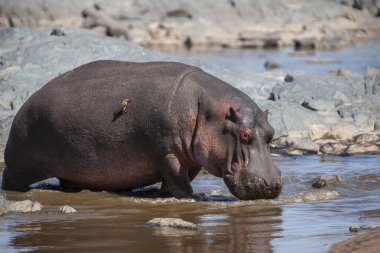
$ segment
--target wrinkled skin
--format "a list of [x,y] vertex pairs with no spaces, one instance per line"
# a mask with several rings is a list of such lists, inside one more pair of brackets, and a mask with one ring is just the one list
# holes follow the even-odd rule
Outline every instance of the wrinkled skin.
[[17,114],[14,120],[5,152],[6,167],[3,174],[3,189],[24,191],[29,189],[30,184],[52,177],[58,177],[63,187],[84,188],[95,190],[121,190],[132,189],[162,182],[161,192],[180,198],[199,197],[193,191],[190,183],[203,167],[215,176],[223,178],[231,193],[243,200],[262,198],[276,198],[281,190],[281,173],[271,160],[268,146],[275,132],[267,120],[268,113],[261,111],[249,97],[230,85],[194,67],[178,63],[131,63],[112,61],[98,61],[81,66],[54,79],[30,97]]

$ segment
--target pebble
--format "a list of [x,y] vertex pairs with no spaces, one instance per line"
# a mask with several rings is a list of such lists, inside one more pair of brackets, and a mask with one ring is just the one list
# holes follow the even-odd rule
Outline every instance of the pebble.
[[281,67],[281,65],[279,63],[272,61],[269,60],[264,63],[264,67],[267,69],[276,69]]
[[291,82],[295,79],[294,78],[292,75],[288,74],[286,74],[285,78],[284,76],[284,81],[287,82]]
[[66,205],[62,206],[59,208],[59,209],[61,213],[65,214],[69,214],[77,212],[76,209],[73,208],[73,207]]
[[350,233],[351,232],[358,232],[360,230],[360,226],[355,224],[353,225],[349,228]]
[[146,223],[147,225],[163,227],[170,227],[182,229],[196,229],[199,227],[193,223],[185,221],[181,219],[177,218],[155,218],[151,220],[150,220]]

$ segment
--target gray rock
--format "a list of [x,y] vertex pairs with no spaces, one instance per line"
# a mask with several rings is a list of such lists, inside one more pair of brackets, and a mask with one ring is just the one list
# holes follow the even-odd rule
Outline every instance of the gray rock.
[[321,146],[319,151],[323,154],[340,155],[344,155],[348,153],[346,153],[347,147],[348,146],[338,142],[330,142],[326,143]]
[[50,35],[57,36],[64,36],[66,35],[64,31],[63,32],[62,28],[56,27],[58,28],[53,28],[53,29],[50,34]]
[[378,132],[380,131],[380,119],[379,120],[375,120],[377,121],[374,123],[374,130]]
[[181,18],[186,18],[191,19],[192,17],[192,16],[187,10],[181,9],[173,9],[175,10],[171,10],[166,13],[167,18],[168,17]]
[[316,40],[313,38],[304,38],[302,39],[295,39],[294,42],[294,46],[295,50],[312,50],[316,49]]
[[354,140],[356,144],[365,145],[372,144],[376,144],[380,139],[380,137],[375,133],[361,133],[354,136]]
[[76,210],[76,209],[73,208],[73,207],[66,205],[62,206],[59,209],[60,212],[64,214],[69,214],[78,212]]
[[378,0],[351,0],[353,1],[348,1],[350,2],[352,7],[360,10],[367,9],[373,16],[378,17],[380,16],[380,1]]
[[313,99],[305,101],[302,104],[302,106],[313,111],[331,111],[335,109],[335,103],[333,100],[317,99]]
[[319,178],[315,180],[312,183],[312,187],[317,188],[322,188],[326,186],[327,184],[326,180],[324,179]]
[[365,93],[367,94],[371,94],[380,96],[380,69],[370,68],[368,68],[366,73],[364,87],[365,85]]
[[307,60],[307,63],[312,64],[328,64],[339,63],[339,61],[334,59],[324,58],[315,58]]
[[345,151],[347,154],[352,155],[371,154],[380,154],[380,145],[365,145],[351,144],[353,145],[349,145],[347,149]]
[[193,223],[185,221],[181,219],[177,218],[155,218],[145,223],[148,225],[152,226],[167,227],[171,227],[181,229],[198,229],[198,226]]
[[345,68],[341,68],[333,70],[330,72],[338,76],[344,77],[348,79],[358,79],[362,77],[357,73]]
[[350,103],[351,101],[351,99],[345,94],[341,91],[339,90],[335,90],[332,94],[332,98],[339,101],[343,101],[343,103]]
[[284,81],[287,82],[291,82],[295,79],[294,78],[292,75],[288,74],[286,74],[285,78],[284,76]]
[[364,113],[358,113],[354,115],[354,120],[356,125],[361,128],[366,128],[371,122],[368,120],[372,117],[368,114]]
[[264,67],[267,69],[276,69],[281,67],[282,66],[278,63],[274,61],[269,60],[264,63]]

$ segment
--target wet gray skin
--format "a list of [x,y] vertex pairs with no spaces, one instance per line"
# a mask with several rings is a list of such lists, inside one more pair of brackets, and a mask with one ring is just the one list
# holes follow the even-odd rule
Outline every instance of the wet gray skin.
[[[263,112],[255,106],[253,101],[249,99],[245,100],[240,98],[232,98],[228,99],[232,105],[241,104],[235,111],[234,107],[230,107],[229,112],[224,123],[221,139],[226,143],[223,146],[227,147],[227,163],[221,167],[222,176],[231,193],[242,200],[264,199],[268,199],[277,197],[281,191],[282,186],[281,173],[277,166],[273,162],[270,157],[269,144],[272,139],[274,134],[274,130],[268,122],[268,111]],[[213,174],[213,170],[206,165],[205,167]]]
[[281,189],[281,175],[279,170],[270,159],[269,144],[275,132],[268,122],[268,112],[261,111],[250,97],[235,88],[198,68],[183,64],[162,62],[142,63],[132,63],[112,61],[97,61],[79,67],[52,80],[28,99],[17,114],[13,122],[5,152],[5,167],[3,179],[3,189],[22,191],[28,190],[31,184],[52,177],[58,178],[64,188],[72,188],[115,191],[130,190],[162,182],[161,192],[179,198],[197,198],[202,197],[193,193],[191,182],[203,167],[216,177],[222,177],[232,193],[242,200],[277,197]]

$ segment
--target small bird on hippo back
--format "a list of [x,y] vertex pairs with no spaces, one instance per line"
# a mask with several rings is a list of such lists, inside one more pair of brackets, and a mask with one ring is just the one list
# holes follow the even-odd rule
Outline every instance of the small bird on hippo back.
[[79,67],[52,80],[30,97],[18,112],[14,119],[5,151],[5,159],[6,167],[3,174],[3,188],[7,190],[26,191],[34,183],[54,176],[59,179],[62,187],[97,190],[130,190],[162,182],[161,191],[178,198],[199,198],[192,190],[191,182],[203,167],[213,175],[222,178],[233,195],[243,200],[278,197],[282,184],[280,171],[270,158],[269,145],[275,132],[268,122],[268,112],[263,112],[250,97],[227,83],[195,67],[179,63],[165,62],[136,63],[112,61],[96,61]]

